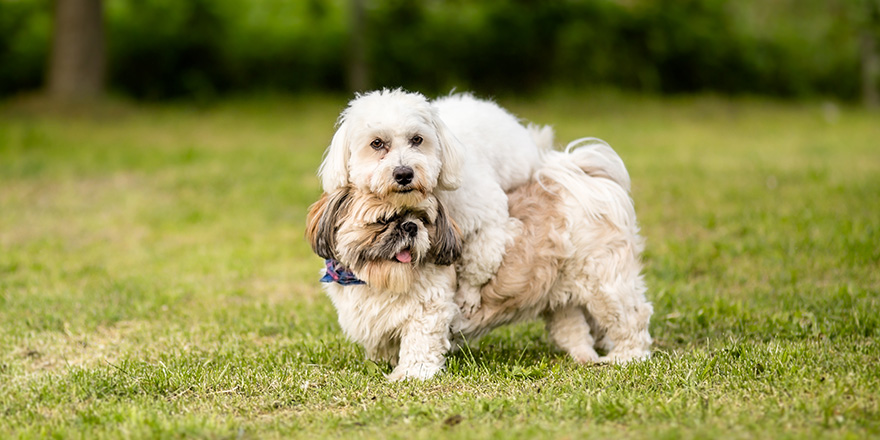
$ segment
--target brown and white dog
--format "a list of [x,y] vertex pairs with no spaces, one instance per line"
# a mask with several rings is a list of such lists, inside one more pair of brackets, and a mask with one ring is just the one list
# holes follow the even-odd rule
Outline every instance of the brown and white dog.
[[[492,280],[481,289],[481,306],[476,312],[462,318],[453,330],[459,339],[473,340],[504,324],[538,318],[545,319],[551,339],[575,359],[582,363],[622,362],[649,357],[652,340],[647,327],[653,311],[644,294],[646,287],[641,274],[640,254],[643,247],[631,198],[629,174],[619,156],[606,143],[590,138],[585,138],[571,143],[565,152],[551,151],[546,153],[542,166],[530,183],[509,193],[509,215],[523,222],[521,232],[507,249],[502,265]],[[598,355],[597,347],[608,352],[603,358]]]
[[430,378],[442,369],[451,341],[450,327],[460,314],[453,299],[456,289],[456,274],[452,263],[461,256],[460,232],[437,199],[432,196],[405,208],[353,186],[346,186],[324,195],[310,209],[307,221],[307,234],[314,251],[328,261],[325,289],[337,310],[340,325],[347,336],[363,346],[369,359],[389,362],[396,367],[388,377],[392,380],[407,378]]

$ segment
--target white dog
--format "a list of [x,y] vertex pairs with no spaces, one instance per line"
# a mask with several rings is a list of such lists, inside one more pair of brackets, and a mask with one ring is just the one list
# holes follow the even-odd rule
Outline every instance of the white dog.
[[[453,333],[471,341],[501,325],[528,319],[544,318],[552,341],[581,363],[624,362],[649,357],[652,340],[647,329],[653,310],[644,295],[646,287],[641,274],[640,254],[643,247],[630,194],[630,180],[626,168],[617,154],[605,142],[583,139],[595,143],[577,148],[580,141],[570,143],[566,153],[550,150],[532,182],[510,193],[510,215],[523,223],[522,231],[508,249],[501,267],[491,282],[482,288],[480,308],[454,325]],[[608,355],[600,357],[594,347],[606,350]]]
[[505,249],[516,232],[517,224],[508,217],[506,191],[526,183],[540,162],[540,152],[528,130],[513,116],[495,104],[466,94],[458,94],[430,102],[423,95],[397,90],[381,90],[357,96],[340,115],[337,128],[319,170],[324,192],[328,194],[350,185],[362,191],[369,192],[398,207],[413,207],[434,196],[447,207],[450,216],[460,229],[463,240],[462,255],[456,266],[458,274],[458,293],[455,300],[468,312],[479,306],[479,290],[498,270]]
[[[590,145],[566,153],[549,152],[533,180],[510,194],[510,214],[521,224],[495,277],[481,289],[481,305],[468,317],[451,301],[456,274],[449,265],[458,258],[461,247],[459,231],[439,198],[430,196],[411,207],[403,207],[349,184],[323,196],[309,211],[307,235],[315,252],[351,270],[328,263],[327,278],[337,281],[325,286],[339,314],[339,322],[347,336],[364,346],[368,358],[396,365],[388,379],[430,378],[443,368],[446,353],[464,338],[472,340],[501,325],[539,317],[546,319],[552,340],[580,362],[626,361],[648,357],[651,341],[647,326],[653,309],[645,299],[639,256],[642,246],[629,193],[629,177],[619,157],[606,145]],[[609,351],[605,357],[598,356],[596,346]],[[537,135],[547,137],[546,129]]]

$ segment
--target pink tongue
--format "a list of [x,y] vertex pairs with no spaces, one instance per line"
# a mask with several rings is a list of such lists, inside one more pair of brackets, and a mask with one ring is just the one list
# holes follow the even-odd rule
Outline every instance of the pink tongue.
[[413,259],[409,250],[403,250],[395,255],[395,257],[399,262],[404,263],[408,263]]

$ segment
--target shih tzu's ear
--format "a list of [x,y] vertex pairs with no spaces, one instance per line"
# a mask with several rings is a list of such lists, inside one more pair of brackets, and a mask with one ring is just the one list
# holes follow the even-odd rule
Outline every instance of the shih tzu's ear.
[[349,124],[345,119],[345,114],[343,113],[335,133],[325,153],[324,158],[318,170],[318,174],[321,179],[324,192],[329,193],[349,184],[348,162],[350,157],[350,151],[348,137],[348,128]]
[[450,265],[457,261],[460,257],[462,252],[462,241],[460,229],[454,221],[447,213],[443,205],[438,203],[437,217],[434,223],[435,228],[431,237],[431,248],[429,252],[429,256],[435,264],[442,265]]
[[463,155],[464,147],[440,118],[436,111],[434,111],[433,120],[433,124],[440,144],[439,149],[440,157],[442,164],[438,179],[438,187],[443,190],[453,190],[457,189],[461,186],[462,180]]
[[350,200],[348,187],[343,187],[331,193],[324,193],[318,201],[311,205],[307,216],[306,235],[314,252],[325,259],[335,259],[336,235],[340,217],[348,215]]

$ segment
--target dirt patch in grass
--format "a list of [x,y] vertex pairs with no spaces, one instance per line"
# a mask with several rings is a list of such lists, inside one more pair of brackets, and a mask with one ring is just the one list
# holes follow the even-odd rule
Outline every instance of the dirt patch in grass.
[[14,348],[10,354],[13,359],[24,360],[25,367],[30,373],[51,372],[70,367],[89,367],[104,363],[114,363],[122,353],[130,351],[138,342],[139,338],[132,337],[143,330],[144,324],[138,322],[126,321],[110,326],[100,326],[90,333],[75,333],[65,325],[64,332],[46,332],[29,335]]

